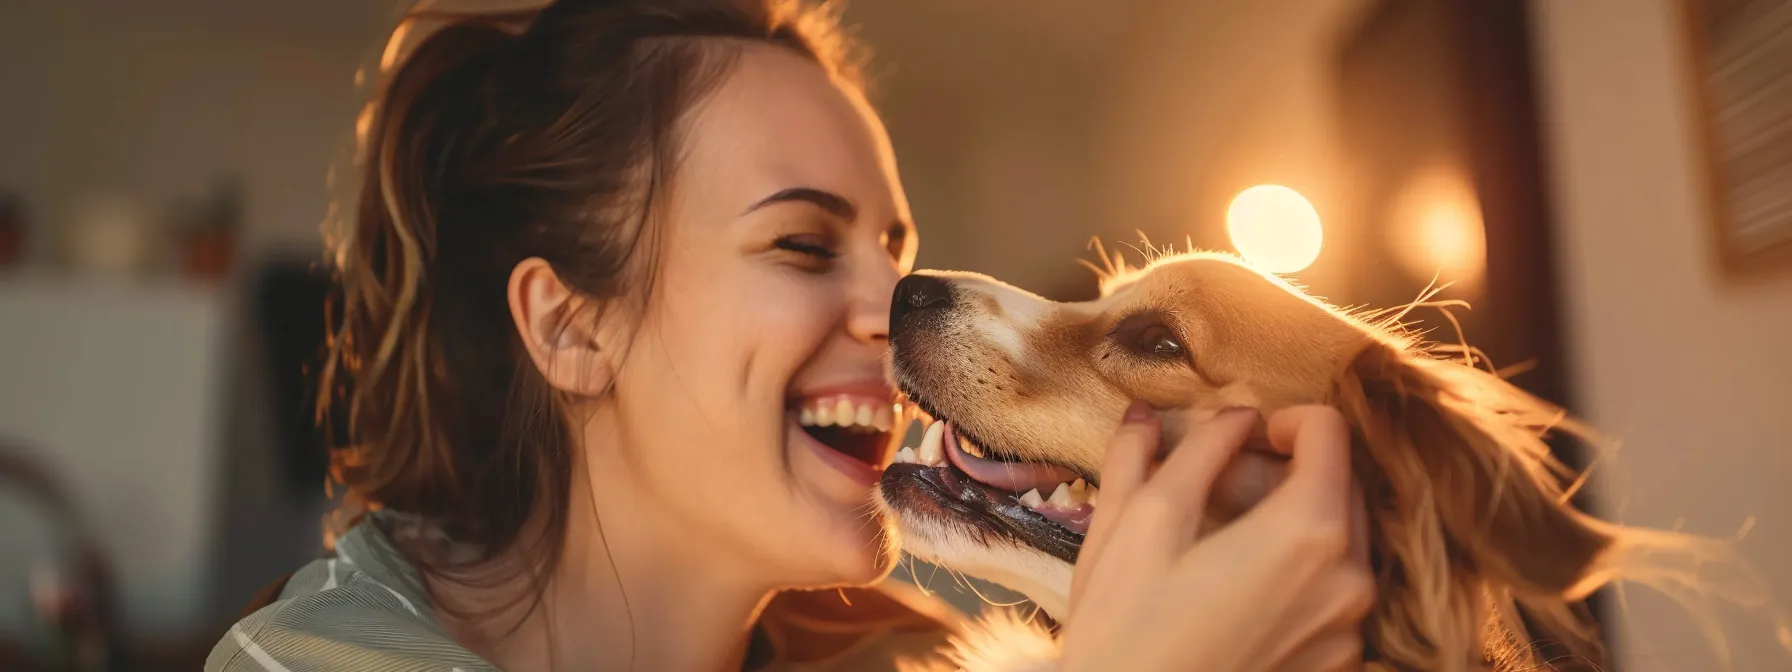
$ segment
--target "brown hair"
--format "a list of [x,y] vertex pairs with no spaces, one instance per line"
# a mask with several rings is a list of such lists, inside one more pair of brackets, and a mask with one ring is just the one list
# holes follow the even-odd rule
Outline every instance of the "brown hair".
[[[803,4],[770,0],[560,0],[536,11],[476,14],[412,11],[399,25],[382,67],[384,74],[358,125],[359,201],[327,236],[341,295],[332,320],[329,357],[321,375],[322,409],[335,439],[333,475],[349,489],[336,527],[358,520],[360,508],[389,508],[421,516],[480,552],[451,564],[416,558],[427,573],[459,575],[519,547],[537,570],[553,568],[563,545],[576,443],[560,400],[528,358],[507,307],[507,279],[518,262],[539,257],[596,307],[615,300],[645,301],[653,271],[655,202],[665,197],[679,150],[679,121],[725,74],[743,40],[780,45],[811,59],[850,86],[859,82],[833,14]],[[402,60],[393,55],[409,31],[426,21],[440,24]]]

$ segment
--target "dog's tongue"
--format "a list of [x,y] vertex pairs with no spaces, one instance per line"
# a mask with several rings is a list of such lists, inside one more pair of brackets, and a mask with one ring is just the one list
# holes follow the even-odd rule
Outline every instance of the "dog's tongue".
[[953,465],[975,480],[999,489],[1020,493],[1035,489],[1048,494],[1060,484],[1080,478],[1076,473],[1065,468],[1047,464],[1004,462],[975,457],[964,451],[954,428],[948,422],[945,433],[946,453]]

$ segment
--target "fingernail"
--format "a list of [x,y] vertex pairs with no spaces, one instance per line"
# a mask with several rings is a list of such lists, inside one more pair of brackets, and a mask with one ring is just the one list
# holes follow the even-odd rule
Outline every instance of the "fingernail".
[[1128,408],[1124,417],[1124,422],[1131,423],[1145,422],[1152,418],[1154,411],[1152,407],[1146,401],[1138,400],[1132,403]]

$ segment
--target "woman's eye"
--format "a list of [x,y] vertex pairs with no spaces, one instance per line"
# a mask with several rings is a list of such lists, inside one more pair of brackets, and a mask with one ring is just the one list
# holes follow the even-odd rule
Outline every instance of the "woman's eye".
[[839,252],[832,248],[824,241],[815,236],[787,236],[778,239],[775,243],[776,248],[813,257],[820,260],[831,260],[839,256]]

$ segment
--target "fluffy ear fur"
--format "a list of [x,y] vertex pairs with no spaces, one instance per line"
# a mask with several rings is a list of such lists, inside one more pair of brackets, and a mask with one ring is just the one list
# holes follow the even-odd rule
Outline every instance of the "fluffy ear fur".
[[996,609],[965,625],[950,639],[948,648],[942,650],[943,660],[929,661],[906,661],[898,665],[900,672],[1050,672],[1055,669],[1059,651],[1055,637],[1046,628],[1011,609]]
[[1396,669],[1448,672],[1488,666],[1523,670],[1540,663],[1529,647],[1529,636],[1514,607],[1520,604],[1536,626],[1567,644],[1573,654],[1598,659],[1597,640],[1571,607],[1612,576],[1612,549],[1622,530],[1572,508],[1565,488],[1572,475],[1552,455],[1542,436],[1552,430],[1584,437],[1588,434],[1555,408],[1487,372],[1390,343],[1375,340],[1345,366],[1338,380],[1335,402],[1358,432],[1357,476],[1363,484],[1373,518],[1380,602],[1367,627],[1368,646]]

